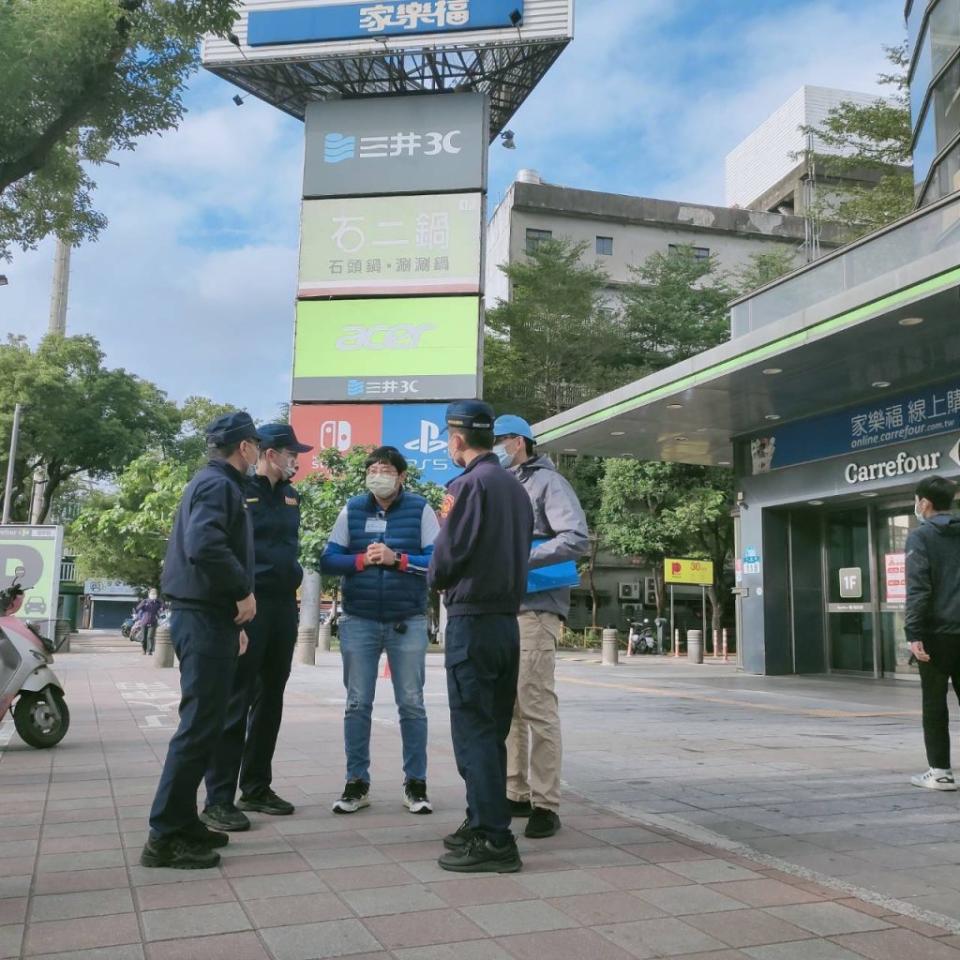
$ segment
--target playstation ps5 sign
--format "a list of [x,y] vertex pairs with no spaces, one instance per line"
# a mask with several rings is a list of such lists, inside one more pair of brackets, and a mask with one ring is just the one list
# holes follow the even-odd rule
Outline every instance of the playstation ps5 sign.
[[306,140],[303,197],[307,198],[415,194],[486,190],[487,122],[486,98],[481,94],[453,93],[446,95],[420,96],[317,102],[306,107]]
[[283,44],[296,44],[371,38],[412,36],[517,27],[523,23],[524,0],[400,0],[384,0],[373,2],[306,3],[290,7],[250,10],[247,28],[248,44],[253,47]]

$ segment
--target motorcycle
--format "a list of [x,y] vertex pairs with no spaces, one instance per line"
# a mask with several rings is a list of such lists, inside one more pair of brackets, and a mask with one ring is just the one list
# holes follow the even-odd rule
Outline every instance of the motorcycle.
[[642,622],[636,621],[631,621],[628,637],[628,655],[643,654],[657,654],[657,642],[652,629],[649,624],[649,619]]
[[0,723],[11,708],[16,731],[27,744],[36,748],[49,748],[60,742],[68,731],[70,719],[62,685],[50,667],[58,646],[53,639],[43,638],[31,622],[18,619],[15,615],[23,603],[24,592],[18,581],[25,571],[18,566],[12,584],[0,592]]

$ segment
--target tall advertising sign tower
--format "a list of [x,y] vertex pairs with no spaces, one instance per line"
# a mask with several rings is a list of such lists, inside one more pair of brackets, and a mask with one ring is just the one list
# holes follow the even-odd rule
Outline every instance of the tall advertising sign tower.
[[230,37],[206,39],[203,55],[205,67],[269,103],[304,120],[305,145],[298,295],[296,304],[291,419],[298,435],[317,449],[386,443],[397,446],[428,480],[444,482],[452,476],[441,433],[444,405],[448,400],[482,396],[483,267],[488,147],[572,38],[573,0],[246,0]]

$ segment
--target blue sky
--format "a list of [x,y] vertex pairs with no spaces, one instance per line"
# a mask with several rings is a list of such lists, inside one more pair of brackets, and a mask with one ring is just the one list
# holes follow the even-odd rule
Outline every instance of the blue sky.
[[[269,418],[289,396],[297,258],[302,125],[251,98],[239,109],[231,101],[235,88],[202,71],[189,83],[189,114],[179,130],[143,142],[135,152],[120,156],[120,168],[102,167],[97,201],[111,222],[99,241],[74,251],[67,332],[94,334],[102,344],[109,362],[152,380],[177,401],[198,393],[245,407],[257,418]],[[576,39],[509,124],[516,133],[517,151],[491,148],[490,200],[494,205],[520,168],[535,167],[547,181],[574,187],[695,202],[723,203],[724,155],[803,83],[872,92],[885,63],[882,48],[903,38],[901,0],[592,0],[577,0]],[[0,289],[0,334],[23,333],[35,342],[47,328],[53,245],[48,242],[0,267],[11,283]]]

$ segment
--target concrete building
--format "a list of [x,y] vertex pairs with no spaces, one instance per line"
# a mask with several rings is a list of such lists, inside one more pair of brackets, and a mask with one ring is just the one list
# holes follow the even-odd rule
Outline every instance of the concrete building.
[[[722,269],[732,271],[749,263],[751,255],[781,248],[792,252],[798,264],[805,262],[805,222],[801,217],[576,189],[545,183],[535,171],[521,171],[492,216],[487,232],[485,297],[488,308],[510,298],[509,284],[499,266],[520,259],[541,240],[560,237],[587,244],[587,258],[594,259],[608,272],[612,292],[632,279],[629,267],[640,265],[655,252],[666,253],[672,245],[692,245],[699,256],[716,255]],[[821,238],[821,245],[828,250],[840,241],[835,228],[825,225]]]
[[916,1],[906,11],[915,50],[910,82],[919,139],[937,133],[935,152],[918,151],[918,210],[732,303],[730,342],[540,423],[534,428],[544,449],[733,467],[735,479],[736,595],[740,663],[755,674],[850,673],[871,677],[914,678],[904,638],[904,544],[915,523],[913,490],[919,480],[934,473],[960,479],[960,324],[960,195],[955,171],[960,138],[949,133],[960,92],[960,0]]
[[[754,210],[775,211],[802,216],[811,208],[810,170],[806,154],[810,141],[803,128],[820,126],[832,111],[846,101],[866,107],[878,101],[877,95],[817,86],[803,85],[728,154],[725,161],[725,198],[728,206]],[[827,171],[816,170],[817,205],[826,209],[852,183],[860,185],[876,182],[876,174],[868,170],[856,177],[829,176]],[[814,135],[812,145],[815,153],[826,154],[836,152]]]

